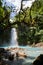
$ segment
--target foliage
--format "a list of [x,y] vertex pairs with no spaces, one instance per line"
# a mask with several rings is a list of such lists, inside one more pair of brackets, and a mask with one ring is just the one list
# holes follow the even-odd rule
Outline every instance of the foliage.
[[43,37],[43,36],[42,32],[39,31],[43,30],[43,0],[35,0],[32,5],[31,8],[22,9],[22,12],[20,9],[20,12],[16,15],[15,19],[16,17],[16,22],[19,22],[17,30],[18,30],[18,38],[19,44],[24,45],[24,44],[28,44],[31,43],[29,44],[37,43],[41,41],[42,43],[43,39],[42,41]]
[[[19,13],[15,16],[15,20],[14,23],[12,24],[12,27],[15,25],[16,28],[17,28],[17,32],[18,32],[18,42],[19,42],[19,44],[24,45],[25,44],[25,45],[30,43],[30,44],[36,43],[41,41],[42,42],[43,41],[43,34],[42,33],[43,32],[43,0],[35,0],[30,8],[28,7],[26,9],[23,9],[23,5],[22,5],[23,1],[26,1],[26,0],[21,0],[21,7]],[[12,7],[11,8],[10,7],[7,8],[6,5],[2,6],[2,0],[0,0],[0,29],[1,31],[4,30],[5,31],[5,29],[9,28],[9,27],[11,27],[11,24],[9,20],[10,19],[10,14],[12,10]],[[11,10],[10,10],[11,9]]]
[[43,29],[43,2],[42,4],[43,0],[36,0],[33,4],[31,8],[31,10],[32,20],[33,18],[35,22],[39,27],[41,29]]
[[10,10],[7,10],[6,6],[2,6],[2,1],[0,0],[0,4],[1,2],[0,7],[0,30],[2,30],[6,29],[9,25],[10,23],[9,22],[10,14]]
[[29,27],[25,26],[22,22],[18,27],[17,29],[18,35],[18,41],[20,45],[27,45],[28,39],[27,35],[28,33],[28,29],[27,28]]

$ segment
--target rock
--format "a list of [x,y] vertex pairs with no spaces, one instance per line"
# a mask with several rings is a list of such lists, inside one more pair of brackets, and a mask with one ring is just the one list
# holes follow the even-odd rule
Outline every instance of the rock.
[[43,54],[40,54],[37,58],[33,63],[33,65],[43,65]]
[[6,50],[4,48],[0,48],[0,53],[4,52]]
[[26,57],[28,56],[24,53],[20,53],[19,51],[18,56],[23,57],[27,58]]
[[0,65],[7,65],[9,64],[5,63],[5,61],[1,60],[0,63]]
[[42,47],[43,49],[43,42],[39,43],[38,43],[34,46],[37,47]]
[[9,58],[7,58],[11,61],[15,60],[14,59],[14,54],[12,55],[13,54],[9,55]]
[[4,48],[0,48],[0,59],[1,61],[3,57],[3,53],[5,52],[5,49]]

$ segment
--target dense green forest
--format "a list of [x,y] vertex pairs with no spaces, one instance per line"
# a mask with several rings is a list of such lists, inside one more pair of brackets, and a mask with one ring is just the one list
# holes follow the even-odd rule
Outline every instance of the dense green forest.
[[3,0],[0,0],[0,29],[1,31],[7,29],[8,26],[9,28],[10,22],[9,23],[10,14],[10,9],[7,9],[4,3],[4,7],[2,4]]
[[[11,23],[10,22],[10,18],[11,8],[10,7],[6,7],[6,5],[3,6],[2,3],[4,1],[0,0],[0,31],[2,32],[3,30],[3,32],[7,29],[13,27],[15,27],[17,29],[18,39],[19,44],[22,45],[32,44],[35,43],[35,44],[39,42],[43,42],[43,0],[36,0],[33,2],[31,7],[30,8],[28,7],[24,9],[23,8],[22,4],[23,0],[21,2],[21,7],[19,13],[15,16],[13,21],[15,22]],[[5,4],[6,4],[6,3],[5,2]]]

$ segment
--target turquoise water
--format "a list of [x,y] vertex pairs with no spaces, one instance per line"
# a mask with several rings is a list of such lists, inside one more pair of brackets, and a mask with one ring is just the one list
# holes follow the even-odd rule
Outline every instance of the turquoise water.
[[21,46],[20,48],[24,48],[25,49],[25,53],[26,53],[28,57],[25,59],[24,65],[32,65],[33,61],[41,54],[43,54],[43,48],[36,47],[32,47],[28,46],[24,47]]
[[37,57],[38,55],[43,54],[43,48],[36,47],[26,46],[4,46],[0,47],[1,48],[17,48],[15,47],[19,48],[23,48],[25,50],[26,54],[33,57]]

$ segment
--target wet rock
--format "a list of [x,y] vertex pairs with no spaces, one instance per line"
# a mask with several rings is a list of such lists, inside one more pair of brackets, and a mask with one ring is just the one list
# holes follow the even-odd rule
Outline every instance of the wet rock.
[[0,65],[7,65],[9,64],[5,63],[5,61],[1,60],[0,63]]
[[0,48],[0,60],[4,59],[2,58],[8,59],[8,57],[9,57],[11,53],[3,48]]
[[4,52],[6,50],[4,48],[0,48],[0,53]]
[[2,60],[3,56],[3,54],[5,50],[4,48],[0,48],[0,60]]
[[37,58],[33,63],[33,65],[43,65],[43,54],[39,54],[41,55],[37,57]]
[[11,61],[15,60],[14,59],[14,53],[13,55],[11,54],[10,54],[8,59]]
[[18,55],[19,57],[23,57],[26,58],[28,56],[26,54],[22,52],[23,53],[19,52]]

